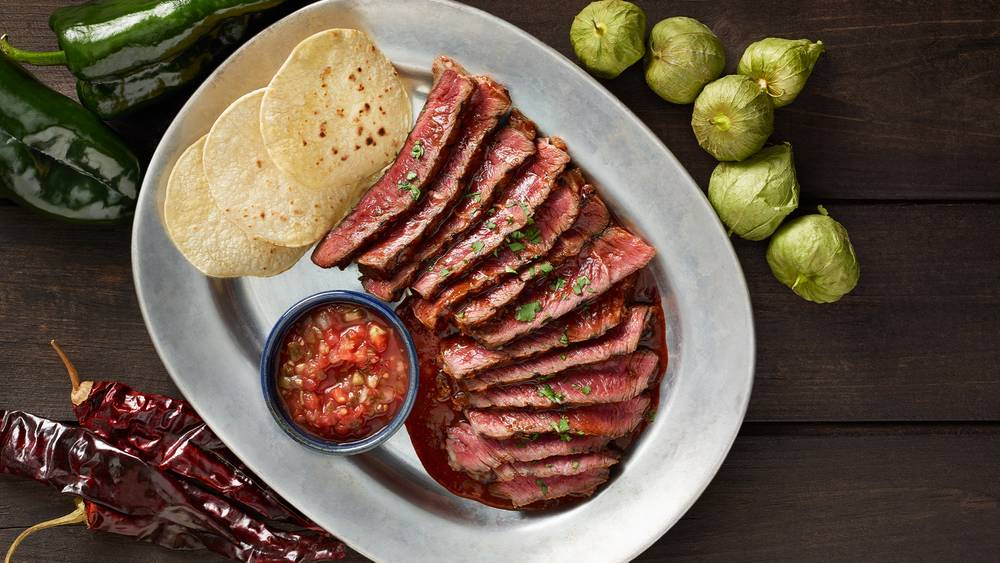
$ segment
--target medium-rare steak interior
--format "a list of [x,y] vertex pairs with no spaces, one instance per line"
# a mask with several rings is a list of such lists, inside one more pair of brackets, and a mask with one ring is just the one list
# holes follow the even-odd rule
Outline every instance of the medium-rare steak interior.
[[542,509],[585,498],[612,479],[628,461],[628,449],[652,418],[659,401],[660,380],[667,366],[665,319],[654,279],[648,268],[656,250],[617,221],[586,173],[571,162],[571,149],[559,137],[538,135],[535,124],[518,110],[504,87],[485,75],[471,76],[452,59],[441,57],[434,63],[435,82],[402,151],[343,221],[314,249],[313,260],[324,268],[357,260],[364,289],[387,302],[409,295],[396,307],[416,345],[420,362],[419,392],[407,426],[413,446],[429,474],[453,493],[504,509]]

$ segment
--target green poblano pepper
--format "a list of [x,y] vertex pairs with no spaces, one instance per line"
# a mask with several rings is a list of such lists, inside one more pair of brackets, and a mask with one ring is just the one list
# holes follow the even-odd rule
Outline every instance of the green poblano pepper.
[[203,74],[245,36],[250,16],[242,16],[225,22],[215,31],[199,40],[193,47],[164,60],[125,74],[77,81],[77,95],[82,104],[102,118],[118,118],[141,109],[173,92],[180,90]]
[[802,90],[824,48],[822,41],[812,42],[806,39],[792,40],[777,38],[767,38],[748,45],[738,65],[738,73],[753,78],[772,97],[775,107],[779,108],[790,104]]
[[757,241],[765,239],[775,231],[786,216],[797,208],[800,189],[796,176],[791,145],[786,143],[766,148],[741,162],[722,162],[717,165],[710,178],[708,194],[711,204],[729,231],[745,239]]
[[684,17],[673,17],[661,21],[654,26],[650,34],[649,45],[645,58],[645,78],[648,85],[662,98],[672,103],[681,104],[692,103],[706,84],[719,77],[725,66],[725,52],[720,40],[709,28],[695,19]]
[[68,98],[47,88],[14,62],[0,55],[0,183],[3,193],[39,211],[77,221],[107,222],[129,216],[133,212],[140,181],[140,168],[138,160],[121,140],[92,114]]
[[633,3],[622,0],[598,0],[587,5],[573,20],[570,32],[570,39],[576,56],[587,71],[601,78],[614,78],[627,68],[642,58],[645,51],[644,38],[647,20],[645,12]]
[[[56,35],[61,50],[48,52],[33,52],[17,49],[5,41],[0,41],[0,50],[15,61],[37,65],[66,65],[81,83],[93,83],[93,88],[83,85],[78,88],[95,95],[104,89],[113,92],[110,101],[92,97],[86,101],[102,118],[113,118],[176,89],[182,77],[186,81],[195,80],[208,65],[199,50],[208,49],[216,56],[222,47],[210,41],[224,23],[280,4],[284,0],[92,0],[82,4],[56,9],[48,23]],[[115,82],[135,85],[116,89],[107,85]],[[243,24],[238,39],[226,42],[228,46],[241,39],[247,28]],[[160,69],[164,76],[158,85],[155,69]],[[116,108],[113,112],[103,111],[105,107]],[[191,66],[181,68],[183,61]],[[228,34],[237,28],[229,27]]]
[[841,224],[830,217],[821,205],[818,214],[803,216],[786,223],[772,236],[766,255],[767,262],[776,278],[804,299],[818,303],[828,303],[835,302],[854,289],[859,280],[860,270],[856,255],[846,230]]

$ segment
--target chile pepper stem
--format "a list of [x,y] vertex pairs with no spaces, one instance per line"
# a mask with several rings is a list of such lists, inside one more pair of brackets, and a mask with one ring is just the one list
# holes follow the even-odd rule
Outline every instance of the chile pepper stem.
[[15,61],[40,66],[66,65],[67,61],[66,55],[63,50],[40,52],[22,50],[15,47],[9,43],[6,33],[0,36],[0,51],[9,58]]
[[11,563],[15,551],[24,540],[33,533],[45,529],[65,525],[82,523],[86,523],[86,511],[84,501],[80,498],[75,498],[74,502],[76,506],[75,510],[70,513],[60,517],[36,524],[22,531],[14,540],[8,549],[4,559],[4,563]]
[[51,346],[55,351],[64,365],[71,381],[73,392],[77,391],[80,386],[80,378],[77,370],[68,357],[63,351],[54,338],[50,343]]

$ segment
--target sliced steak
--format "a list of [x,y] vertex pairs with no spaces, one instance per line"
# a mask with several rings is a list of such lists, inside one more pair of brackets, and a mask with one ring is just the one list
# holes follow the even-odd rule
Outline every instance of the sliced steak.
[[487,258],[471,271],[454,282],[441,289],[434,300],[418,300],[414,305],[414,311],[418,319],[429,328],[438,328],[443,317],[451,307],[473,293],[517,273],[517,269],[549,251],[559,236],[572,225],[580,210],[580,190],[583,186],[583,177],[578,168],[560,175],[555,188],[533,216],[533,223],[510,235],[506,244],[492,257]]
[[508,439],[518,435],[529,435],[537,433],[558,433],[560,438],[572,440],[577,436],[604,436],[614,438],[627,434],[637,427],[651,401],[644,395],[621,402],[584,406],[565,410],[535,411],[519,409],[489,410],[468,409],[465,414],[473,430],[478,434],[497,439]]
[[411,210],[446,160],[449,145],[457,138],[459,117],[474,88],[473,80],[446,58],[439,58],[435,63],[435,70],[440,70],[422,111],[396,159],[381,178],[368,190],[348,216],[329,232],[313,251],[312,261],[320,267],[346,266],[352,256],[369,243],[391,223]]
[[383,278],[393,272],[397,265],[405,263],[412,257],[421,239],[426,235],[433,232],[448,213],[460,195],[468,175],[478,167],[488,136],[511,107],[510,97],[504,87],[487,77],[477,75],[474,79],[476,87],[462,117],[459,136],[450,150],[447,161],[423,198],[417,204],[418,209],[415,214],[390,229],[382,239],[358,258],[359,267],[365,274]]
[[476,475],[483,475],[505,463],[528,462],[556,456],[562,456],[597,451],[603,449],[612,438],[606,437],[578,437],[568,441],[562,439],[558,436],[540,436],[533,439],[499,441],[476,434],[468,423],[464,422],[448,429],[446,443],[450,466],[457,471],[463,471]]
[[607,361],[564,371],[553,379],[524,384],[489,388],[482,392],[469,394],[469,403],[472,407],[481,408],[497,407],[510,408],[525,407],[538,408],[620,402],[636,397],[644,391],[656,374],[658,358],[652,350],[639,350],[628,356],[620,356]]
[[529,284],[518,277],[508,279],[460,305],[453,314],[453,321],[462,333],[472,332],[475,326],[484,323],[495,316],[501,309],[515,300]]
[[[471,327],[489,320],[503,307],[509,304],[528,286],[530,281],[546,270],[559,265],[569,258],[577,255],[586,243],[606,229],[610,221],[610,213],[602,200],[594,192],[585,202],[573,226],[558,239],[548,254],[522,270],[519,275],[519,282],[511,280],[457,307],[453,320],[460,329],[467,332]],[[588,184],[585,188],[594,189]]]
[[440,353],[443,370],[456,379],[468,377],[478,371],[533,356],[554,349],[597,338],[621,323],[624,316],[626,295],[632,291],[627,279],[586,308],[580,308],[569,315],[516,340],[496,350],[485,347],[467,336],[459,335],[444,339]]
[[518,508],[545,500],[550,500],[570,496],[591,496],[597,488],[608,480],[610,473],[608,468],[596,468],[589,471],[575,475],[546,478],[528,477],[517,477],[511,480],[494,483],[489,486],[489,490],[493,495],[510,500],[514,507]]
[[579,215],[573,226],[560,238],[550,251],[546,259],[552,262],[557,263],[577,255],[590,240],[606,230],[611,221],[610,212],[603,201],[595,192],[586,198]]
[[577,307],[598,297],[618,282],[639,270],[651,260],[655,253],[654,249],[639,238],[620,227],[612,226],[600,235],[584,252],[566,262],[550,274],[551,282],[527,292],[495,319],[469,330],[471,335],[486,346],[497,347],[536,329],[553,320],[561,317]]
[[569,161],[569,157],[561,140],[557,138],[536,140],[537,152],[533,161],[522,169],[519,175],[510,183],[502,197],[491,209],[490,215],[472,232],[460,240],[441,256],[432,262],[429,268],[418,277],[412,288],[424,298],[432,298],[448,277],[462,275],[482,258],[497,249],[509,235],[525,227],[537,208],[547,198],[553,187],[556,179]]
[[419,273],[423,263],[439,254],[459,235],[467,230],[475,221],[494,201],[496,194],[518,168],[535,153],[535,125],[515,108],[511,112],[508,122],[494,137],[485,153],[483,161],[470,183],[468,197],[461,197],[453,212],[430,238],[412,248],[417,254],[407,262],[401,265],[392,276],[385,278],[362,277],[362,283],[365,290],[386,301],[395,301]]
[[498,481],[509,481],[519,477],[528,477],[543,478],[576,475],[597,469],[608,468],[620,462],[620,454],[611,450],[605,450],[600,452],[552,457],[537,461],[507,463],[494,469]]
[[490,369],[479,373],[476,377],[464,380],[466,388],[472,391],[481,391],[492,385],[516,383],[540,377],[549,376],[570,368],[602,362],[616,356],[633,353],[637,348],[653,312],[653,307],[646,305],[635,305],[627,311],[625,321],[620,325],[601,338],[583,343],[563,350],[549,352],[517,364]]

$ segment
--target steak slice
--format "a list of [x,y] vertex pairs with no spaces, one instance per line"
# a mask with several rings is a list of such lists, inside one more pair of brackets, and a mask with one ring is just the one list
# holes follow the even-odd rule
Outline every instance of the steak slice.
[[608,468],[620,462],[620,454],[611,450],[605,450],[600,452],[552,457],[537,461],[529,462],[517,462],[507,463],[494,469],[498,481],[509,481],[519,477],[547,478],[552,477],[576,475],[596,469]]
[[578,437],[568,441],[563,440],[558,436],[540,436],[535,439],[499,441],[475,433],[467,422],[463,422],[448,429],[446,443],[450,466],[457,471],[462,471],[475,475],[484,475],[505,463],[530,462],[556,456],[562,456],[597,451],[603,449],[612,438],[606,437]]
[[582,207],[579,215],[573,226],[560,238],[550,251],[546,259],[552,261],[554,264],[575,256],[580,253],[586,243],[607,229],[611,221],[610,212],[604,202],[595,192],[587,198]]
[[545,500],[550,500],[570,496],[591,496],[597,488],[608,480],[610,473],[608,468],[596,468],[589,471],[575,475],[546,478],[526,477],[517,477],[511,480],[494,483],[489,486],[490,493],[498,497],[509,499],[515,508],[521,507]]
[[447,157],[449,145],[454,141],[459,131],[459,117],[474,88],[473,81],[462,69],[445,57],[440,57],[435,61],[436,81],[419,116],[404,145],[386,172],[364,195],[348,216],[329,232],[313,251],[312,261],[324,269],[334,266],[345,267],[354,254],[369,243],[389,224],[412,209],[421,194],[434,178]]
[[626,295],[632,291],[627,279],[586,308],[581,308],[569,315],[518,339],[497,350],[489,349],[463,334],[447,338],[442,342],[440,355],[444,371],[454,378],[461,379],[484,369],[540,354],[554,348],[559,348],[599,337],[622,322]]
[[542,285],[523,295],[501,315],[487,323],[472,328],[469,334],[486,346],[497,347],[563,316],[580,305],[598,297],[615,284],[645,266],[653,257],[655,250],[643,241],[623,228],[614,225],[600,235],[586,250],[573,259],[568,260],[551,274],[552,283]]
[[632,353],[637,349],[648,322],[652,315],[653,307],[646,305],[632,306],[627,312],[625,321],[602,338],[587,342],[562,351],[552,351],[520,363],[491,369],[480,373],[477,377],[464,380],[466,388],[471,391],[481,391],[490,386],[520,382],[555,374],[570,368],[601,362],[613,357]]
[[517,273],[516,269],[549,251],[559,236],[571,226],[580,211],[580,190],[583,186],[583,177],[578,168],[565,173],[557,179],[557,184],[549,196],[536,212],[532,224],[508,236],[508,244],[460,279],[441,289],[434,301],[420,299],[414,303],[414,313],[425,326],[434,329],[438,328],[443,317],[452,306],[474,292],[496,283],[508,276]]
[[482,435],[498,439],[508,439],[518,435],[530,435],[536,433],[558,433],[560,438],[572,440],[575,436],[595,436],[620,437],[634,430],[642,418],[650,402],[648,396],[640,396],[623,402],[583,406],[566,410],[534,411],[518,409],[490,410],[468,409],[465,414],[473,430]]
[[[610,221],[610,214],[605,204],[595,193],[586,200],[574,225],[559,238],[545,257],[535,262],[520,272],[519,281],[510,280],[476,298],[471,299],[457,308],[454,318],[455,324],[464,331],[469,331],[472,326],[487,321],[503,307],[508,304],[522,292],[530,280],[552,267],[557,266],[569,258],[577,255],[586,243],[606,229]],[[594,191],[589,185],[584,190]]]
[[565,371],[554,379],[518,385],[489,388],[482,392],[469,394],[469,405],[478,408],[499,407],[510,408],[514,407],[549,408],[564,405],[578,405],[621,402],[636,397],[646,389],[655,375],[659,360],[654,351],[644,349],[627,356],[620,356],[604,362]]
[[492,204],[499,187],[505,184],[515,170],[535,153],[535,125],[515,108],[511,112],[508,122],[494,137],[484,156],[483,162],[471,180],[468,197],[460,198],[452,213],[431,237],[413,248],[417,255],[400,266],[392,276],[385,278],[362,277],[362,284],[366,291],[386,301],[395,301],[406,287],[415,279],[423,263],[437,255],[470,226],[481,213]]
[[526,226],[536,209],[549,195],[557,178],[569,161],[563,142],[557,138],[536,140],[537,152],[533,161],[524,167],[518,177],[511,182],[500,201],[491,208],[491,215],[484,220],[475,231],[460,240],[430,265],[429,269],[419,276],[412,288],[424,298],[432,298],[448,277],[463,274],[482,258],[497,249],[509,235]]
[[358,263],[363,273],[384,277],[396,269],[397,265],[407,262],[413,255],[420,241],[426,234],[433,233],[452,207],[460,193],[470,172],[475,170],[482,156],[486,139],[510,108],[511,102],[507,91],[499,84],[487,77],[479,76],[473,78],[477,86],[462,117],[459,135],[449,152],[448,159],[424,197],[417,203],[418,211],[412,216],[391,228],[382,239],[358,258]]

